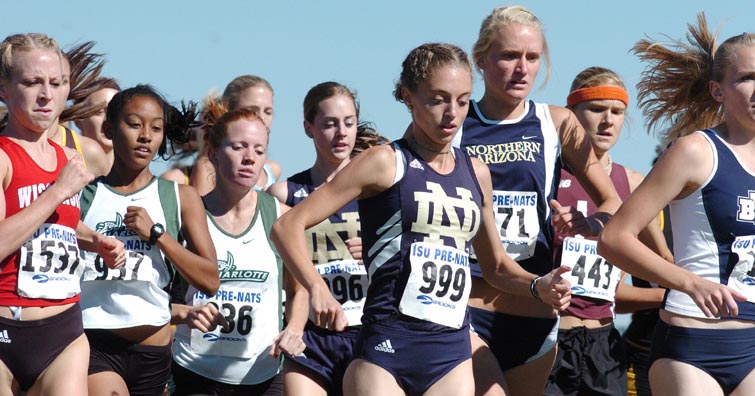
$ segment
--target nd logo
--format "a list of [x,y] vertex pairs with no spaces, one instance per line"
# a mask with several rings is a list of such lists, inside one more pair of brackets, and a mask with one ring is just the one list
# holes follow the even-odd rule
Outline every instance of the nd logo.
[[749,189],[747,197],[738,196],[738,205],[737,220],[744,222],[755,222],[755,191]]

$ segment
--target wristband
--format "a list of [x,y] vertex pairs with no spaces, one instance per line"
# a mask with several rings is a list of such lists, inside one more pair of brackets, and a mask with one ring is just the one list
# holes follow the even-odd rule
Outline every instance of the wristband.
[[537,276],[531,280],[529,290],[530,288],[530,292],[533,297],[534,298],[539,301],[542,302],[542,300],[537,289],[537,284],[541,278],[541,276]]

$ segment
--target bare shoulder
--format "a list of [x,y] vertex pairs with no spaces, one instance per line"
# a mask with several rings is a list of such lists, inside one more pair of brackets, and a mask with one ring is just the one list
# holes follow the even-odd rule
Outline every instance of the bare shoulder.
[[13,170],[11,161],[9,157],[6,152],[2,149],[0,149],[0,180],[2,180],[3,191],[9,185]]
[[634,191],[641,183],[644,179],[645,176],[641,173],[626,167],[624,167],[629,184],[630,191]]
[[553,105],[549,105],[549,109],[554,125],[559,126],[569,122],[574,116],[571,110],[561,106]]
[[280,164],[278,162],[268,159],[267,158],[266,163],[269,167],[275,179],[278,180],[280,177],[282,172],[282,168]]
[[178,168],[173,168],[164,172],[160,177],[167,180],[173,181],[179,184],[185,184],[186,176],[183,170]]
[[288,196],[288,183],[284,180],[283,181],[279,181],[270,186],[266,191],[268,193],[276,198],[279,202],[285,202]]

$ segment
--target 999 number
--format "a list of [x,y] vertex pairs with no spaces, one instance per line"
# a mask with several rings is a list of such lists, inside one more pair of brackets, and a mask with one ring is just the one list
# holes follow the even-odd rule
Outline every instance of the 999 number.
[[450,295],[449,299],[454,302],[458,302],[462,298],[466,284],[466,275],[464,269],[459,268],[455,271],[450,265],[444,264],[439,267],[432,261],[428,261],[423,264],[422,269],[423,282],[428,283],[419,288],[419,291],[425,294],[432,293],[437,288],[436,296],[442,298],[452,289],[455,293]]

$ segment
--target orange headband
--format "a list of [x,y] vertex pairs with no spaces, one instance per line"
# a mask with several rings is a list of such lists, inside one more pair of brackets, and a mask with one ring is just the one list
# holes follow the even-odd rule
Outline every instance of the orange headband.
[[578,89],[570,93],[567,98],[567,107],[572,107],[581,102],[593,100],[608,99],[613,99],[621,101],[628,106],[629,102],[629,98],[625,89],[617,86],[598,86],[596,87],[591,87]]

